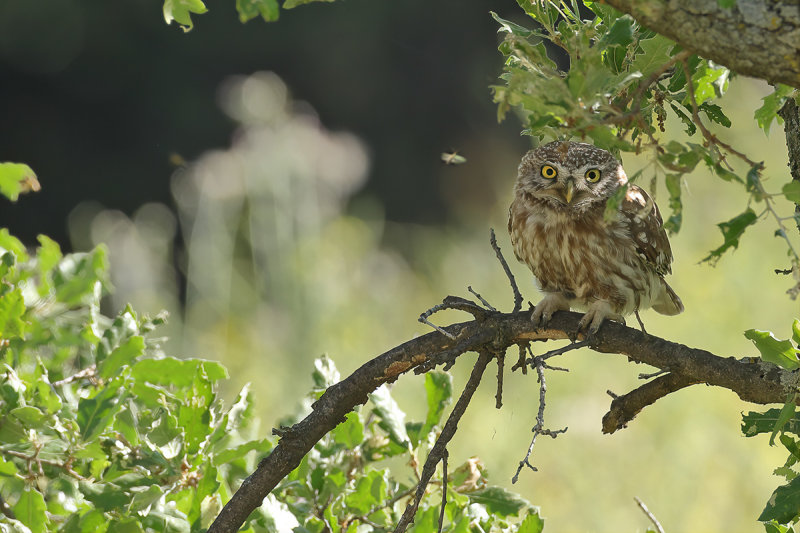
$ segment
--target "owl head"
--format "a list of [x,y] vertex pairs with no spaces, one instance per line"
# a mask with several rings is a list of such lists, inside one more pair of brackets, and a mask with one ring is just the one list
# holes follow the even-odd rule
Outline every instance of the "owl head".
[[517,191],[530,195],[545,202],[549,206],[556,209],[583,212],[593,207],[604,206],[608,198],[623,184],[628,181],[621,164],[607,151],[585,143],[562,141],[556,141],[544,145],[528,152],[521,161],[518,171]]

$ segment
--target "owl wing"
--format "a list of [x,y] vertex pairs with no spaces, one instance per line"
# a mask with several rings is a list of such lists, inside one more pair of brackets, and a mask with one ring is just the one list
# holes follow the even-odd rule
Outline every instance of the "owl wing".
[[621,220],[629,231],[638,253],[642,256],[650,267],[661,276],[671,273],[672,252],[659,210],[652,198],[642,189],[635,185],[629,185],[627,192],[620,206]]

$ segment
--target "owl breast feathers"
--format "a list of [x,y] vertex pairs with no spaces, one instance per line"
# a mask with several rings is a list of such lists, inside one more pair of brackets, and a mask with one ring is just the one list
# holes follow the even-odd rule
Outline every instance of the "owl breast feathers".
[[658,208],[646,192],[635,185],[629,185],[615,216],[610,221],[604,217],[608,199],[628,181],[622,166],[609,152],[584,143],[556,141],[528,152],[522,159],[509,214],[508,228],[516,257],[533,271],[544,297],[534,310],[532,319],[537,326],[547,322],[555,311],[573,308],[586,311],[579,328],[596,332],[605,318],[624,322],[624,316],[639,310],[651,308],[662,314],[674,315],[683,311],[682,301],[663,278],[671,272],[672,253]]

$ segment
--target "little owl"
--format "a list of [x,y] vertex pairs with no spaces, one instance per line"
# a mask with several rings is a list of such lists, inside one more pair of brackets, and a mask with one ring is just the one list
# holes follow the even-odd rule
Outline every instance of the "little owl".
[[616,213],[610,220],[604,217],[608,199],[629,181],[621,165],[609,152],[585,143],[555,141],[527,153],[521,161],[509,215],[508,227],[516,258],[530,267],[544,296],[532,312],[532,321],[537,327],[546,324],[555,311],[574,308],[586,311],[578,328],[595,333],[606,318],[624,322],[624,316],[651,307],[663,315],[676,315],[683,311],[682,301],[663,278],[671,272],[672,253],[657,206],[644,190],[635,185],[629,185]]

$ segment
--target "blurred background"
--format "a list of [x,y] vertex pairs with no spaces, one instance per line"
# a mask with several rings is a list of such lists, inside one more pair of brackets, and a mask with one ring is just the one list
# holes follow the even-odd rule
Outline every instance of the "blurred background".
[[[0,160],[28,163],[37,173],[44,190],[0,207],[0,224],[32,246],[40,232],[55,238],[65,250],[84,250],[103,242],[110,248],[115,291],[107,305],[112,314],[130,301],[139,312],[170,311],[168,352],[223,360],[232,374],[223,395],[230,399],[247,380],[255,384],[265,435],[279,418],[298,412],[315,357],[327,352],[345,375],[380,353],[427,330],[416,317],[448,294],[467,296],[468,284],[500,309],[512,308],[511,291],[487,241],[490,226],[511,261],[505,218],[519,159],[531,144],[513,118],[498,125],[488,86],[496,82],[502,63],[491,9],[508,19],[523,20],[515,2],[397,2],[352,0],[283,11],[279,23],[239,22],[232,3],[211,3],[190,34],[164,24],[159,2],[94,3],[77,0],[0,0]],[[491,482],[510,487],[541,507],[548,531],[644,531],[650,524],[632,499],[640,496],[668,531],[762,531],[755,519],[780,479],[770,475],[786,455],[763,438],[745,439],[740,432],[740,412],[753,409],[729,392],[699,385],[669,396],[643,412],[628,428],[612,436],[601,435],[601,418],[611,401],[605,391],[628,392],[648,368],[630,365],[622,357],[581,350],[557,358],[571,372],[548,375],[547,424],[570,429],[556,440],[539,440],[532,459],[540,472],[525,472],[513,488],[509,481],[527,448],[539,397],[534,375],[507,375],[503,410],[494,410],[494,380],[487,378],[461,425],[450,456],[453,466],[477,454],[489,468]],[[698,261],[723,241],[715,225],[742,212],[747,202],[739,187],[698,171],[686,180],[684,230],[671,239],[676,258],[670,282],[683,299],[687,312],[676,317],[642,314],[650,333],[726,356],[757,355],[742,333],[747,328],[767,329],[787,338],[798,306],[783,293],[792,284],[772,271],[789,265],[771,220],[747,231],[739,248],[713,268]],[[776,191],[788,180],[786,146],[779,126],[766,138],[751,118],[769,88],[763,82],[737,77],[726,98],[735,128],[719,135],[766,165],[767,186]],[[413,420],[424,418],[421,377],[411,375],[395,384],[395,395]],[[527,268],[511,263],[525,297],[535,302],[538,297]],[[467,354],[454,369],[457,390],[468,375],[474,355]],[[453,149],[468,159],[465,165],[443,165],[439,155]],[[441,325],[468,318],[450,311],[433,317]],[[646,158],[624,160],[630,174],[647,164]],[[657,199],[666,211],[666,192],[657,189]],[[679,124],[668,123],[668,132],[683,134]],[[793,207],[779,204],[787,217]]]

